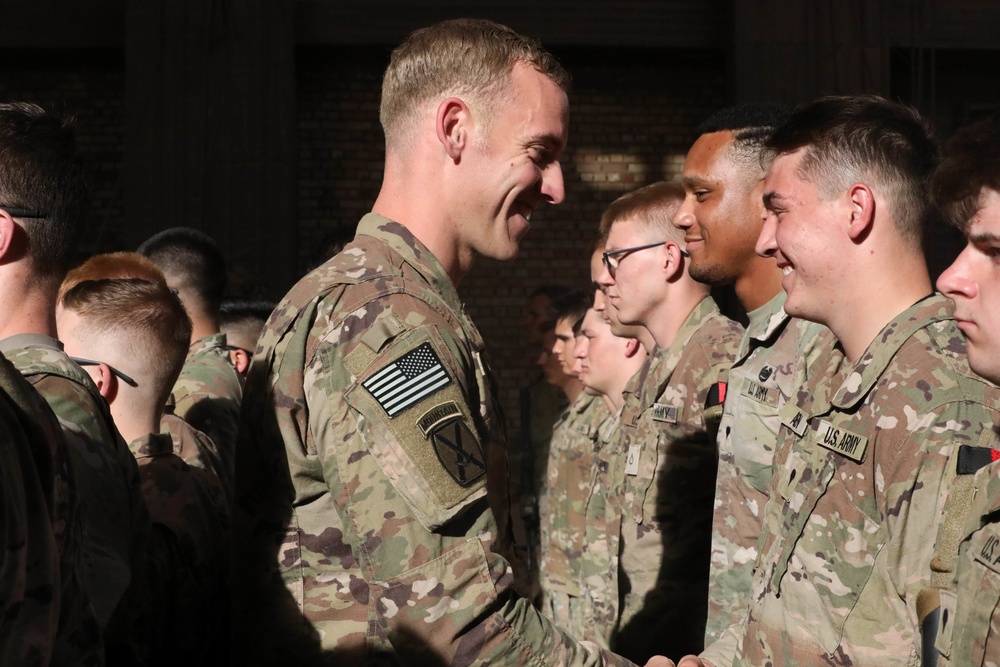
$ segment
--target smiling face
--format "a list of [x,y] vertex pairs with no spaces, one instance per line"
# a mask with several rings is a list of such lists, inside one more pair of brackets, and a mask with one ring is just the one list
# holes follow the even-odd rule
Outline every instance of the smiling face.
[[723,285],[732,283],[745,273],[755,258],[754,246],[760,230],[763,211],[760,204],[760,178],[751,165],[736,158],[732,152],[733,132],[721,131],[702,135],[692,146],[686,158],[682,176],[685,198],[673,219],[674,226],[685,232],[685,247],[690,255],[689,266],[690,275],[697,281],[712,285]]
[[472,253],[499,260],[509,260],[517,255],[520,241],[528,230],[533,211],[543,203],[559,204],[564,198],[564,182],[559,159],[567,141],[568,121],[568,100],[566,94],[556,83],[527,64],[518,62],[513,68],[506,103],[485,122],[481,120],[470,132],[471,145],[462,153],[461,160],[467,161],[465,177],[455,190],[456,205],[461,212],[457,233],[459,246]]
[[993,382],[1000,382],[1000,192],[984,188],[979,199],[980,208],[966,229],[967,245],[955,261],[937,280],[937,288],[955,302],[955,319],[967,342],[969,363],[973,370]]
[[779,155],[774,161],[764,184],[764,199],[767,215],[757,245],[757,252],[763,256],[773,256],[782,272],[782,287],[787,295],[785,309],[789,314],[825,324],[838,314],[836,295],[846,289],[840,269],[838,244],[846,234],[838,235],[838,199],[823,201],[815,184],[800,177],[797,172],[805,150]]

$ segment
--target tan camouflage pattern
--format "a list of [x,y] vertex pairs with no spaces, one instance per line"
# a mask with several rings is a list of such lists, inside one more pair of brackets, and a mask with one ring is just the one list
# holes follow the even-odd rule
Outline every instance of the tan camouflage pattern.
[[148,555],[147,589],[149,597],[148,634],[150,665],[184,665],[217,664],[224,656],[224,644],[219,644],[228,634],[229,528],[230,520],[229,509],[221,485],[212,473],[189,465],[173,453],[173,443],[169,434],[149,434],[130,443],[129,448],[138,463],[143,498],[149,507],[151,530]]
[[[1000,549],[1000,524],[996,521],[1000,511],[1000,461],[996,461],[977,471],[973,481],[975,496],[966,514],[951,591],[942,592],[942,610],[937,646],[942,655],[938,662],[939,667],[970,665],[993,667],[1000,665]],[[999,428],[993,424],[994,433]]]
[[[729,372],[727,394],[718,434],[719,459],[715,494],[709,581],[708,616],[705,635],[706,647],[718,641],[726,629],[746,618],[754,562],[772,475],[772,463],[780,421],[780,411],[798,386],[805,382],[810,365],[824,348],[835,343],[832,333],[821,325],[789,316],[784,312],[785,292],[781,291],[770,302],[749,313],[749,322],[737,358]],[[729,633],[723,655],[731,655],[735,647],[736,635]],[[712,661],[721,658],[706,650],[704,656]]]
[[936,531],[949,485],[955,476],[955,453],[959,444],[990,445],[995,439],[992,429],[998,417],[999,391],[975,376],[967,365],[964,341],[951,316],[952,302],[933,294],[897,316],[878,334],[857,364],[847,363],[839,347],[829,349],[818,358],[811,381],[783,409],[769,502],[766,508],[748,618],[741,630],[733,665],[917,665],[921,654],[916,602],[918,591],[928,585]]
[[142,577],[142,556],[149,530],[148,515],[140,496],[137,465],[113,423],[109,409],[90,377],[63,352],[58,342],[46,336],[23,333],[0,341],[0,350],[43,397],[58,419],[66,439],[83,529],[81,549],[81,582],[95,614],[107,649],[136,650],[132,624],[143,604],[136,584]]
[[[618,449],[624,406],[606,418],[599,427],[595,446],[591,488],[585,507],[586,522],[584,542],[586,546],[581,563],[581,605],[570,605],[571,633],[606,648],[610,647],[619,617],[620,603],[618,596],[619,553],[622,521],[621,497],[612,492],[612,472],[624,466],[625,454]],[[637,387],[640,376],[644,377],[642,368],[630,381],[628,387]]]
[[639,663],[654,655],[682,655],[702,649],[708,584],[708,563],[717,455],[716,437],[723,406],[705,407],[711,387],[723,379],[738,350],[743,331],[740,325],[722,315],[712,297],[706,297],[689,314],[669,348],[655,351],[645,380],[623,417],[619,451],[626,453],[626,464],[612,471],[613,491],[622,500],[619,596],[621,603],[618,627],[612,646]]
[[[546,620],[524,599],[512,594],[512,568],[496,550],[505,533],[491,511],[487,484],[497,500],[506,489],[502,423],[478,331],[464,313],[457,292],[435,257],[404,227],[372,213],[361,220],[355,240],[338,255],[303,279],[277,307],[264,329],[249,375],[241,422],[234,513],[236,664],[327,664],[590,665],[631,663],[577,642]],[[362,383],[426,342],[452,381],[391,418]],[[439,446],[447,433],[456,449]]]
[[580,598],[581,562],[586,544],[584,540],[586,525],[586,503],[592,489],[595,462],[594,458],[599,425],[611,415],[603,398],[582,392],[554,427],[547,465],[547,479],[541,501],[541,516],[540,583],[542,590],[541,610],[545,615],[576,636],[575,629],[570,623],[570,598]]
[[168,404],[173,406],[172,412],[196,429],[206,434],[214,444],[221,460],[223,473],[220,477],[226,487],[233,476],[236,440],[243,389],[243,379],[230,361],[225,334],[219,333],[200,338],[193,343],[168,400]]
[[[0,615],[12,623],[0,623],[5,628],[17,628],[13,633],[1,628],[0,633],[14,640],[1,640],[0,664],[29,664],[36,661],[23,654],[16,658],[12,650],[22,640],[27,647],[36,638],[38,633],[20,624],[34,616],[46,625],[54,614],[58,615],[53,645],[48,645],[49,657],[54,665],[95,665],[101,663],[102,646],[96,618],[80,582],[81,523],[65,439],[58,421],[46,402],[28,383],[5,357],[0,354],[0,393],[16,418],[14,423],[1,418],[10,434],[3,440],[9,453],[23,456],[26,451],[32,459],[20,462],[21,474],[15,482],[4,476],[2,486],[9,495],[2,506],[13,516],[19,514],[14,500],[19,487],[29,495],[36,484],[41,489],[48,512],[47,521],[35,516],[40,504],[30,503],[27,510],[29,518],[26,537],[8,540],[7,544],[20,552],[26,549],[33,564],[29,570],[4,566],[0,570],[7,572],[19,571],[38,579],[37,585],[28,580],[17,584],[17,594],[7,590],[0,592],[0,603],[6,608]],[[50,532],[58,553],[59,569],[56,575],[48,567],[45,552]],[[21,450],[17,433],[24,433],[28,449]],[[19,603],[16,614],[6,610]]]
[[184,460],[187,464],[210,472],[222,487],[228,500],[232,499],[233,486],[232,471],[224,467],[218,448],[209,436],[190,425],[172,412],[172,406],[168,406],[169,411],[163,412],[160,422],[161,433],[169,434],[172,438],[174,454]]

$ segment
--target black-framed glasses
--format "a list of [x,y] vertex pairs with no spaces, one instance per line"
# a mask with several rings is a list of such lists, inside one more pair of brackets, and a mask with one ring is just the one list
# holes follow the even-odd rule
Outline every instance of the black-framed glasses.
[[[137,382],[129,376],[115,368],[107,364],[106,364],[111,372],[129,385],[137,388]],[[76,357],[70,357],[71,360],[81,366],[95,365],[99,365],[105,362]]]
[[48,212],[38,210],[0,205],[0,210],[4,210],[13,217],[26,218],[48,218]]
[[[631,253],[646,249],[657,247],[670,243],[669,241],[661,241],[638,246],[607,251],[602,254],[603,263],[609,273],[613,276],[622,260]],[[679,251],[683,257],[690,257],[689,254],[678,246]]]

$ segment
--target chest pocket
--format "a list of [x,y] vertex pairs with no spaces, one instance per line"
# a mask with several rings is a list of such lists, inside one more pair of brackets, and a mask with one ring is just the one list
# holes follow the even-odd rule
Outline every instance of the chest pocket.
[[953,654],[951,664],[979,665],[997,663],[1000,658],[1000,609],[1000,525],[989,524],[971,536],[960,557],[956,606],[952,632]]
[[870,578],[876,556],[886,541],[885,529],[852,502],[837,471],[843,466],[855,465],[839,454],[815,444],[816,433],[810,430],[803,439],[809,451],[803,456],[788,457],[792,464],[783,471],[776,489],[783,502],[779,532],[784,537],[771,574],[770,588],[780,594],[785,611],[829,653],[834,652],[840,643],[845,623],[855,607],[860,592]]
[[762,493],[767,493],[771,478],[775,439],[780,425],[779,413],[784,401],[780,389],[777,385],[775,374],[771,374],[766,381],[760,381],[757,373],[754,377],[731,376],[730,393],[724,405],[724,417],[720,428],[729,445],[735,466],[741,471],[741,475],[753,488]]

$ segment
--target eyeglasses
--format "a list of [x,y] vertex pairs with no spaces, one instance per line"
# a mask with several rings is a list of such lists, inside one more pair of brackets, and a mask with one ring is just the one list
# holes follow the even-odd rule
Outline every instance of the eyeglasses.
[[26,218],[45,218],[49,217],[47,212],[30,209],[0,205],[0,210],[4,210],[13,217]]
[[[110,371],[130,386],[137,387],[137,382],[129,376],[109,365],[106,364]],[[81,366],[95,365],[99,365],[105,362],[75,357],[70,357],[71,360]]]
[[[663,241],[643,245],[604,252],[602,256],[603,263],[613,278],[620,263],[625,257],[634,252],[642,250],[656,247],[671,243],[668,241]],[[677,246],[683,257],[690,257],[689,253]]]

